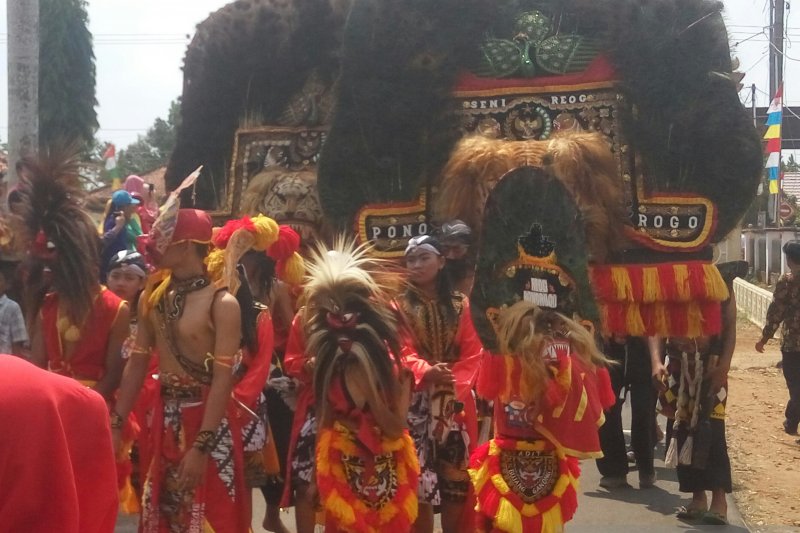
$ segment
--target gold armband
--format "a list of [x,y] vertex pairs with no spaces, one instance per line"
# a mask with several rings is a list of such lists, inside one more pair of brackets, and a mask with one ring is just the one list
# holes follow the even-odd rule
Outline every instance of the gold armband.
[[226,368],[232,368],[241,358],[241,349],[233,355],[229,356],[215,356],[209,352],[204,359],[204,366],[206,371],[210,371],[210,365],[219,365]]

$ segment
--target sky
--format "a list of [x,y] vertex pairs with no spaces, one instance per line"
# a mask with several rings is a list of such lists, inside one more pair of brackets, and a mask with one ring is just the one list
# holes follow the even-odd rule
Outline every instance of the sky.
[[[225,4],[225,0],[89,0],[90,30],[94,36],[96,57],[99,130],[98,140],[115,142],[118,148],[123,148],[145,132],[158,117],[165,118],[171,101],[180,96],[182,88],[182,63],[186,48],[197,24]],[[768,44],[767,40],[768,0],[726,0],[725,14],[734,54],[740,61],[740,70],[746,73],[743,83],[748,87],[741,95],[744,103],[750,104],[750,85],[755,82],[757,89],[757,105],[768,105]],[[794,14],[790,8],[787,12],[787,29],[784,101],[790,105],[800,105],[800,12]],[[0,71],[0,140],[7,141],[7,75],[5,62],[1,62]],[[0,0],[0,53],[5,58],[7,50],[6,0]]]

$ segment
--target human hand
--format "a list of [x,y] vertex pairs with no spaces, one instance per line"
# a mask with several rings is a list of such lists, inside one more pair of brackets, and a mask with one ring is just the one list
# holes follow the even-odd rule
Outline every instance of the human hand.
[[659,363],[653,366],[652,373],[652,380],[654,386],[658,392],[665,392],[667,388],[668,371],[663,363]]
[[314,371],[315,367],[315,357],[312,356],[305,361],[303,365],[304,370],[311,375]]
[[762,340],[757,341],[755,345],[755,350],[759,353],[764,353],[764,350],[766,342],[762,339]]
[[117,212],[114,219],[115,223],[115,228],[119,229],[120,228],[125,225],[126,219],[122,212]]
[[437,363],[430,368],[425,374],[423,378],[423,382],[437,385],[452,385],[456,382],[452,372],[447,363]]
[[714,395],[718,393],[722,387],[726,386],[729,368],[720,365],[710,368],[705,377],[710,380],[710,394]]
[[181,490],[191,490],[197,487],[201,483],[206,467],[207,455],[196,448],[192,447],[186,453],[179,466],[178,473],[178,485]]

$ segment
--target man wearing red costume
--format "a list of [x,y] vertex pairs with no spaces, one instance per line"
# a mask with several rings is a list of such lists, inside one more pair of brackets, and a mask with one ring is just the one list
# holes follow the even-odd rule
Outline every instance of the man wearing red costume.
[[141,531],[148,532],[187,531],[242,532],[249,530],[250,494],[244,483],[240,427],[236,427],[235,411],[231,395],[234,383],[233,368],[240,356],[240,309],[236,299],[227,290],[214,287],[207,274],[204,263],[212,236],[211,218],[201,210],[178,209],[178,189],[168,200],[149,237],[146,249],[162,274],[152,279],[141,299],[136,343],[125,371],[116,410],[112,415],[113,434],[118,443],[120,422],[130,412],[147,371],[152,347],[158,350],[161,393],[153,426],[153,455],[145,483]]
[[[91,219],[81,206],[82,193],[77,163],[72,158],[53,158],[41,161],[25,160],[20,164],[24,180],[18,191],[20,208],[31,238],[30,254],[51,273],[50,291],[42,298],[29,287],[29,307],[40,310],[34,316],[32,331],[31,361],[40,367],[73,379],[98,392],[111,406],[121,377],[123,365],[121,350],[129,329],[129,308],[127,303],[99,283],[100,258],[97,232]],[[119,488],[124,491],[130,466],[122,456],[118,464]]]
[[24,160],[22,164],[26,180],[20,191],[26,225],[34,237],[30,247],[31,254],[41,260],[52,273],[51,291],[45,297],[32,329],[32,361],[39,366],[75,379],[99,392],[107,401],[111,401],[119,383],[123,366],[120,350],[128,333],[129,315],[128,305],[99,282],[99,250],[96,230],[90,217],[80,206],[81,191],[77,166],[69,160],[57,162]]
[[433,532],[433,507],[441,507],[443,533],[455,533],[463,529],[464,510],[473,508],[473,503],[468,501],[469,481],[467,470],[469,456],[477,444],[477,413],[472,391],[480,361],[482,346],[473,326],[468,297],[452,289],[442,245],[432,236],[420,236],[410,240],[405,252],[406,263],[409,271],[408,289],[399,300],[398,307],[410,326],[415,353],[404,354],[406,365],[415,375],[417,386],[409,412],[409,429],[414,438],[421,470],[421,477],[418,495],[422,504],[415,530],[420,533]]

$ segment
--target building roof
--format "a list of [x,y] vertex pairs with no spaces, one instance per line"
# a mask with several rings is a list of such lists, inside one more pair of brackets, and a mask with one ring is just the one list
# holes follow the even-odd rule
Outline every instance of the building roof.
[[783,191],[788,195],[793,196],[796,198],[800,198],[800,172],[785,172],[783,176],[782,187]]

